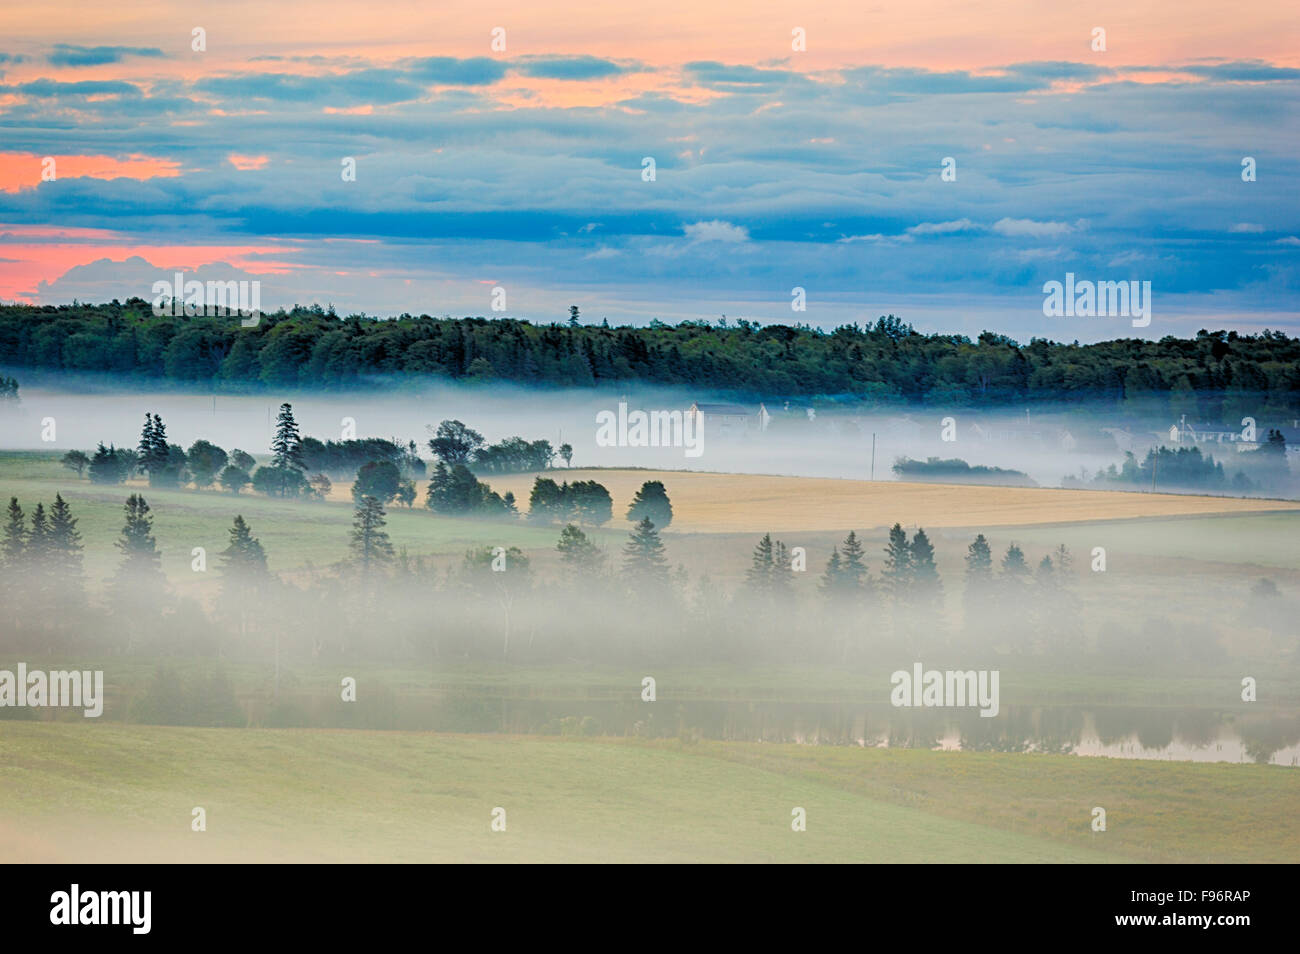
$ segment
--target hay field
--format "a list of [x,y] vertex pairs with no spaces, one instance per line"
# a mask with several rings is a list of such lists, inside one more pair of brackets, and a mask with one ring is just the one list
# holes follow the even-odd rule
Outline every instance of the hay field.
[[[792,533],[888,527],[897,522],[930,528],[1020,526],[1136,518],[1300,510],[1300,502],[1201,496],[1039,488],[1021,488],[672,471],[577,469],[558,469],[546,473],[555,480],[595,480],[607,487],[613,497],[616,520],[645,480],[662,480],[675,509],[671,531],[705,533],[756,532]],[[513,491],[523,510],[536,473],[485,478],[497,492]]]

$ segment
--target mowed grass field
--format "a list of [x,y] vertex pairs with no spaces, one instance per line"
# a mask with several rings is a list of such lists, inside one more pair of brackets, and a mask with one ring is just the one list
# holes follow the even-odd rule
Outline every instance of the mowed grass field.
[[[1268,766],[1153,763],[1043,756],[701,742],[695,743],[316,730],[238,730],[11,722],[0,728],[0,853],[9,862],[174,861],[1000,862],[1293,861],[1300,849],[1300,774]],[[1107,808],[1108,831],[1090,831],[1093,806]],[[207,831],[190,831],[194,807],[205,808]],[[506,809],[506,832],[491,831],[492,811]],[[792,809],[806,810],[807,831],[792,831]]]

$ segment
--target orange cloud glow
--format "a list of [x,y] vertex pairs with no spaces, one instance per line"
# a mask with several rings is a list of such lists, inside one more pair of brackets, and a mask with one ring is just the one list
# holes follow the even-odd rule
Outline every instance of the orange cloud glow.
[[47,178],[46,169],[56,178],[89,178],[104,179],[127,178],[140,180],[175,177],[181,174],[180,162],[135,154],[123,158],[104,155],[62,155],[42,156],[32,153],[0,153],[0,191],[16,192],[37,187]]

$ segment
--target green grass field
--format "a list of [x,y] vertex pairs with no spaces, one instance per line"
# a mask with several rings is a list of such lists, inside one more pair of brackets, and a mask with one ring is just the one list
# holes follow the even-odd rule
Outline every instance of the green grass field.
[[[1283,767],[844,746],[601,738],[325,729],[201,729],[132,725],[125,701],[143,691],[159,662],[152,658],[117,656],[100,660],[23,658],[31,667],[104,669],[110,699],[124,700],[97,722],[59,711],[57,721],[0,721],[0,857],[19,861],[272,860],[469,861],[1292,861],[1300,850],[1300,773]],[[1075,524],[939,528],[932,534],[950,608],[959,604],[965,544],[982,529],[998,551],[1014,540],[1032,562],[1063,541],[1076,553],[1075,590],[1089,604],[1125,621],[1158,614],[1177,621],[1238,612],[1263,574],[1292,591],[1300,582],[1299,513],[1106,520]],[[141,490],[152,505],[165,572],[178,593],[211,593],[220,573],[191,571],[191,549],[204,546],[212,571],[234,513],[244,514],[278,572],[328,565],[345,556],[353,508],[344,500],[312,503],[134,485],[101,487],[76,478],[48,454],[2,453],[0,495],[17,496],[26,510],[62,492],[80,522],[92,590],[114,573],[124,498]],[[1023,656],[1003,673],[1002,706],[1184,708],[1243,713],[1293,712],[1300,694],[1294,651],[1258,639],[1247,647],[1262,693],[1258,704],[1240,702],[1239,667],[1074,669]],[[588,702],[635,699],[644,670],[577,663],[525,666],[441,659],[407,665],[349,664],[346,668],[374,698],[376,689],[414,699],[458,694],[483,709],[506,699],[552,700],[563,715],[580,715]],[[768,703],[879,702],[889,673],[834,666],[653,666],[661,706],[700,701],[742,704],[761,714]],[[553,559],[557,528],[454,519],[392,507],[387,521],[394,545],[450,563],[474,545],[519,546],[541,566]],[[766,517],[759,513],[752,532],[700,533],[674,526],[665,536],[670,559],[734,589]],[[284,691],[337,701],[339,665],[285,659]],[[222,663],[241,699],[270,694],[270,663],[244,659]],[[810,594],[822,561],[843,533],[824,530],[783,536],[808,548],[811,571],[795,585]],[[615,519],[595,537],[616,558],[627,528],[616,499]],[[883,530],[863,527],[870,566],[878,572]],[[1092,546],[1108,548],[1108,573],[1087,572]],[[790,812],[797,805],[808,810],[808,831],[792,832]],[[1090,831],[1092,807],[1107,809],[1108,832]],[[207,809],[208,831],[190,832],[190,810]],[[491,832],[490,812],[505,806],[509,830]],[[211,661],[177,657],[175,669],[209,668]]]
[[[236,512],[243,515],[267,551],[269,567],[278,572],[328,566],[346,557],[353,510],[347,499],[312,502],[273,499],[247,491],[237,496],[217,491],[151,489],[142,479],[120,486],[95,485],[60,466],[56,455],[37,452],[0,452],[0,506],[14,495],[29,514],[39,500],[49,505],[60,492],[72,507],[84,539],[87,580],[93,590],[111,577],[119,561],[114,543],[122,525],[122,505],[132,492],[143,493],[154,512],[154,530],[168,579],[184,592],[203,592],[216,576],[191,571],[192,549],[205,548],[210,570],[216,570],[216,555],[228,544],[228,530]],[[1224,579],[1272,574],[1300,583],[1300,549],[1293,544],[1300,531],[1300,510],[1211,516],[1155,517],[1042,526],[1001,526],[991,511],[989,525],[931,530],[941,571],[956,592],[966,545],[976,532],[984,531],[997,549],[1018,541],[1033,561],[1063,541],[1071,547],[1082,573],[1093,546],[1106,546],[1113,570],[1109,581],[1139,582],[1146,593],[1149,565],[1158,560],[1186,561],[1200,571],[1210,567]],[[422,495],[413,509],[389,506],[386,526],[395,547],[417,555],[455,561],[470,547],[491,546],[519,547],[543,565],[554,560],[558,528],[532,526],[522,521],[490,521],[434,515],[422,506]],[[742,579],[752,545],[781,507],[778,499],[771,514],[753,512],[751,532],[699,533],[674,525],[665,536],[670,559],[693,573],[704,571],[728,586]],[[813,581],[828,553],[848,529],[856,529],[869,547],[869,560],[876,565],[885,530],[862,526],[782,535],[788,544],[808,547]],[[589,534],[616,558],[631,526],[621,519],[624,503],[616,499],[614,520]],[[987,488],[947,488],[951,494],[981,495]]]
[[[676,743],[310,730],[229,730],[100,725],[8,723],[0,731],[0,855],[11,861],[291,861],[593,861],[924,862],[1293,861],[1300,846],[1300,776],[1283,768],[1124,762],[1103,759],[726,743]],[[1093,806],[1107,808],[1108,831],[1094,834],[1090,828]],[[192,808],[206,809],[207,831],[190,831]],[[807,832],[790,830],[794,807],[807,810]],[[495,807],[506,808],[507,831],[489,829]]]

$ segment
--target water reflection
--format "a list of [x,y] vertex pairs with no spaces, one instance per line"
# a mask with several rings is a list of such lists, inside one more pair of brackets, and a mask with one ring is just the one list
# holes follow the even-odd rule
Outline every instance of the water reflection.
[[1055,754],[1209,762],[1251,762],[1300,767],[1300,712],[1273,712],[1259,715],[1223,710],[1117,707],[1089,709],[1063,706],[1005,707],[997,718],[981,718],[976,710],[910,709],[847,703],[816,704],[769,701],[664,701],[646,705],[637,698],[564,700],[515,697],[473,688],[413,695],[372,690],[366,703],[340,707],[331,697],[287,697],[275,708],[245,699],[252,724],[437,730],[443,732],[638,736],[658,738],[685,737],[725,740]]

